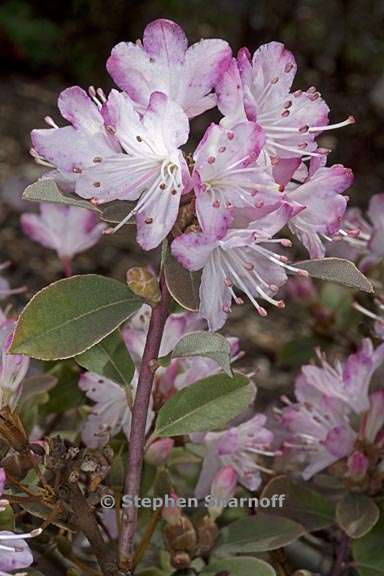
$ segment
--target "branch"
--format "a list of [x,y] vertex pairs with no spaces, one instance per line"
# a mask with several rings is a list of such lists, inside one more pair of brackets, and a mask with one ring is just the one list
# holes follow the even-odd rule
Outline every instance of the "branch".
[[[165,324],[169,313],[169,306],[171,298],[162,274],[160,279],[161,301],[153,308],[143,356],[132,414],[131,429],[129,443],[129,452],[127,473],[125,485],[125,493],[134,497],[139,495],[145,440],[145,430],[148,410],[154,377],[153,361],[157,359]],[[133,571],[134,542],[138,521],[138,510],[134,506],[123,509],[119,542],[119,564],[121,568]]]

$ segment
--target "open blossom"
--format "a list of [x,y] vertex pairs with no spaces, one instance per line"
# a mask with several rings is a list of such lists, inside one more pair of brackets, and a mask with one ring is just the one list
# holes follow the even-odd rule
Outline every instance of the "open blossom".
[[135,110],[131,101],[127,95],[113,90],[107,100],[93,102],[84,91],[77,87],[66,89],[59,97],[59,107],[63,117],[71,122],[72,126],[32,131],[32,140],[35,153],[57,167],[59,175],[53,172],[51,177],[70,181],[74,191],[80,196],[101,203],[116,200],[138,201],[133,209],[116,228],[117,229],[135,215],[138,228],[138,241],[144,249],[149,250],[157,246],[169,232],[176,220],[181,194],[189,189],[190,178],[186,163],[179,147],[187,141],[189,130],[188,118],[179,106],[161,93],[155,92],[151,95],[147,109],[141,116]]
[[[318,157],[324,154],[324,150],[319,150],[315,139],[322,131],[353,123],[353,117],[349,117],[346,121],[332,126],[328,125],[328,117],[329,109],[314,86],[305,91],[297,90],[290,92],[297,68],[294,57],[280,42],[271,42],[258,48],[252,58],[247,48],[242,48],[239,52],[237,60],[233,60],[222,77],[217,88],[219,109],[226,117],[223,122],[228,128],[243,117],[256,122],[265,130],[266,138],[264,152],[269,161],[276,164],[281,160],[298,159],[304,156]],[[293,171],[300,165],[291,160],[290,164]]]
[[243,303],[234,290],[236,286],[248,297],[260,315],[264,316],[268,313],[256,300],[261,298],[278,307],[284,307],[284,303],[272,297],[287,280],[285,269],[297,272],[297,270],[287,264],[287,258],[266,249],[268,244],[280,243],[284,246],[291,246],[287,239],[272,238],[300,209],[283,202],[277,210],[253,222],[245,229],[230,229],[222,236],[200,232],[186,233],[176,238],[172,244],[172,253],[185,268],[195,271],[203,269],[200,288],[200,314],[207,319],[210,330],[217,330],[222,327],[230,310],[232,299],[237,303]]
[[145,29],[142,43],[122,42],[115,46],[107,63],[107,69],[118,86],[128,94],[139,111],[144,111],[148,105],[152,93],[158,91],[164,93],[181,106],[189,117],[195,117],[216,105],[216,95],[210,92],[231,60],[231,50],[227,42],[219,39],[204,39],[188,48],[188,41],[183,31],[175,22],[165,19],[152,21]]
[[331,247],[332,253],[345,256],[352,260],[357,261],[360,269],[364,271],[381,262],[384,258],[384,194],[375,194],[370,200],[367,214],[369,219],[366,219],[358,208],[351,208],[346,214],[341,227],[339,241]]
[[283,409],[280,418],[283,425],[289,432],[285,447],[291,449],[294,454],[301,454],[307,462],[302,476],[307,479],[339,460],[352,455],[362,441],[368,446],[382,440],[377,436],[384,424],[384,413],[382,407],[384,400],[384,389],[369,395],[369,386],[373,373],[384,362],[384,344],[374,350],[370,339],[364,339],[358,351],[350,356],[343,364],[339,362],[334,367],[327,363],[324,357],[320,356],[321,366],[305,365],[295,384],[296,403],[292,403],[286,399],[288,406]]
[[265,427],[266,417],[261,414],[256,414],[250,420],[222,432],[210,432],[206,434],[199,440],[206,446],[206,453],[195,493],[198,498],[204,497],[210,490],[212,482],[220,469],[224,466],[230,466],[236,473],[238,482],[251,491],[256,490],[260,485],[262,480],[260,471],[270,472],[262,464],[262,457],[276,455],[270,449],[274,435]]
[[263,130],[254,122],[245,121],[236,125],[230,130],[215,124],[211,124],[195,151],[193,156],[195,163],[192,177],[196,199],[196,210],[199,223],[204,231],[222,234],[228,227],[231,220],[234,208],[252,209],[259,216],[277,207],[282,201],[281,188],[274,180],[272,174],[262,165],[256,163],[264,144],[265,138]]
[[325,248],[323,240],[333,236],[339,232],[347,203],[347,198],[342,194],[351,184],[353,179],[352,170],[337,164],[330,167],[320,167],[312,173],[309,172],[302,184],[288,184],[287,189],[287,197],[290,202],[295,202],[306,207],[289,221],[289,228],[303,244],[312,258],[320,258],[325,256]]
[[88,249],[95,245],[101,237],[104,229],[107,227],[105,223],[101,223],[92,211],[72,206],[68,206],[45,203],[41,203],[39,214],[24,213],[21,217],[21,223],[24,233],[37,242],[48,248],[55,250],[59,258],[64,261],[71,260],[75,254],[79,253]]
[[[83,442],[90,448],[95,448],[103,446],[113,437],[121,431],[129,438],[131,426],[131,413],[137,382],[137,374],[135,374],[128,389],[104,377],[92,372],[86,372],[81,375],[79,383],[80,388],[94,404],[81,432]],[[153,413],[150,407],[147,417],[147,431],[149,428],[153,418]]]

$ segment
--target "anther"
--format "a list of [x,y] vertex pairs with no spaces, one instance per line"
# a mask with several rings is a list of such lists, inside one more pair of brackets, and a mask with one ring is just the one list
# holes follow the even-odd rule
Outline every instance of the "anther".
[[101,163],[102,161],[102,157],[98,156],[96,156],[93,158],[93,162],[96,163]]
[[282,245],[280,246],[287,247],[292,247],[292,244],[291,240],[287,239],[281,239],[280,244]]
[[279,78],[277,75],[275,78],[274,76],[271,80],[271,84],[273,84],[273,85],[278,83],[279,79]]
[[281,114],[282,117],[288,117],[290,113],[288,109],[285,109]]
[[99,188],[101,185],[102,184],[98,181],[97,181],[93,183],[93,185],[95,188]]
[[284,104],[284,108],[287,109],[291,107],[292,106],[292,102],[293,101],[289,100]]
[[153,218],[149,217],[150,218],[147,218],[143,221],[147,224],[152,224],[153,222]]
[[229,140],[233,140],[235,135],[234,134],[234,133],[230,131],[227,133],[227,137]]
[[166,189],[166,183],[162,182],[161,184],[160,182],[159,188],[162,190]]
[[261,208],[264,206],[264,202],[265,201],[261,200],[257,202],[256,201],[255,207],[260,209]]
[[295,90],[297,91],[293,92],[293,96],[296,97],[298,97],[302,95],[302,90],[298,89],[300,90]]
[[106,128],[107,132],[111,134],[111,135],[115,135],[116,134],[116,130],[113,126],[109,125],[107,125]]
[[283,192],[285,191],[285,186],[283,185],[279,185],[278,190],[278,191],[282,193]]
[[72,169],[72,172],[75,173],[80,173],[82,172],[81,168],[80,168],[76,166],[75,165]]
[[136,139],[140,144],[143,140],[142,137],[139,135],[138,136],[137,134]]

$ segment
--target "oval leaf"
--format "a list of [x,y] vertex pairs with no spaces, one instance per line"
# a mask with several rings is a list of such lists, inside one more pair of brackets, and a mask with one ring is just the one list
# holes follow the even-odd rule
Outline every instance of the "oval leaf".
[[155,436],[174,436],[197,432],[202,432],[216,429],[223,426],[242,412],[252,401],[254,394],[253,386],[247,377],[236,372],[233,378],[223,374],[217,374],[197,382],[178,392],[162,406],[158,415],[155,432]]
[[181,358],[197,356],[202,357],[207,357],[215,361],[223,370],[227,374],[231,377],[232,373],[230,363],[230,345],[226,338],[220,334],[203,331],[189,333],[180,339],[177,343],[173,351],[170,355],[170,359],[177,358]]
[[171,254],[169,248],[167,247],[164,259],[164,273],[165,279],[169,292],[177,303],[184,308],[191,311],[198,311],[200,305],[199,292],[200,286],[201,272],[192,272],[184,268]]
[[219,573],[228,573],[232,576],[275,576],[276,573],[273,567],[268,563],[260,559],[251,557],[228,557],[228,558],[217,560],[213,560],[200,574],[200,576],[210,576],[216,575]]
[[234,522],[223,529],[218,541],[218,547],[215,553],[220,554],[252,554],[276,549],[287,545],[295,541],[306,532],[304,527],[287,518],[260,514],[247,517]]
[[73,195],[65,193],[59,188],[54,180],[46,178],[48,179],[42,179],[28,186],[23,193],[23,199],[36,202],[42,202],[63,204],[75,206],[88,209],[100,214],[100,210],[90,202]]
[[122,385],[129,385],[134,374],[135,368],[132,360],[125,344],[121,337],[119,331],[115,331],[104,339],[81,354],[75,357],[78,364],[88,370],[96,373]]
[[336,518],[339,525],[351,538],[360,538],[368,533],[376,524],[380,516],[380,510],[372,498],[362,494],[347,494],[342,500],[338,502],[336,509]]
[[67,358],[80,354],[106,337],[140,307],[141,303],[140,299],[132,293],[126,285],[115,280],[96,275],[74,276],[54,283],[37,293],[24,309],[19,318],[10,351],[14,354],[19,353],[43,360],[51,360]]
[[322,494],[303,483],[296,483],[284,476],[280,476],[271,480],[265,487],[261,496],[270,498],[275,494],[284,494],[286,497],[283,510],[276,508],[270,508],[269,514],[283,515],[301,524],[310,531],[320,530],[331,526],[334,522],[334,504],[327,500]]
[[307,260],[295,263],[295,267],[306,270],[312,277],[334,282],[370,293],[374,292],[373,286],[369,281],[352,262],[344,259],[331,257],[327,258]]
[[370,532],[361,538],[354,540],[352,545],[353,557],[355,561],[355,566],[361,576],[380,576],[384,575],[384,549],[383,545],[384,537],[384,517],[383,510],[381,510],[381,516],[378,521]]

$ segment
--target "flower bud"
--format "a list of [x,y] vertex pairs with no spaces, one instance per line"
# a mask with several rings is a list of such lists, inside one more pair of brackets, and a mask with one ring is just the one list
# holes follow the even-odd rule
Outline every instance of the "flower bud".
[[354,451],[349,457],[347,461],[347,474],[350,479],[354,481],[359,482],[363,480],[366,475],[368,468],[369,462],[367,457],[360,451]]
[[226,502],[234,495],[237,484],[237,475],[235,471],[231,466],[228,465],[221,468],[216,474],[211,485],[211,496],[213,505],[209,509],[210,516],[213,518],[217,518],[222,512]]
[[174,445],[174,440],[170,438],[164,438],[157,440],[150,445],[146,451],[144,458],[145,462],[153,466],[160,466],[164,464],[168,459],[170,455]]
[[128,270],[126,275],[128,287],[137,295],[145,299],[151,303],[156,304],[160,301],[161,297],[160,288],[156,277],[149,269],[142,267],[133,267]]
[[177,498],[178,498],[176,493],[172,493],[167,499],[167,505],[164,506],[162,510],[162,517],[168,525],[176,525],[182,517],[182,512],[180,508],[177,503]]

